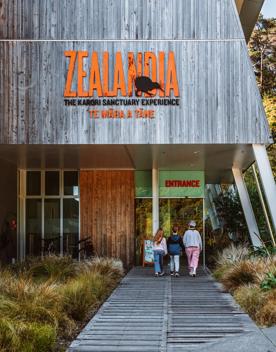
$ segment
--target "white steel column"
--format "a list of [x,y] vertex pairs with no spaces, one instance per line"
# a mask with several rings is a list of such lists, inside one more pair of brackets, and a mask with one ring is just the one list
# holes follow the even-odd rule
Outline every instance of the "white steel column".
[[242,170],[233,167],[232,170],[239,195],[241,203],[247,224],[251,240],[254,247],[261,247],[262,245],[261,241],[260,240],[260,234],[252,207],[247,189],[243,178],[242,171]]
[[152,231],[154,236],[159,227],[159,177],[158,168],[154,167],[153,166],[152,173]]
[[254,144],[252,145],[256,161],[258,166],[260,177],[265,195],[270,213],[275,232],[276,230],[276,186],[272,171],[270,164],[265,146],[262,144]]

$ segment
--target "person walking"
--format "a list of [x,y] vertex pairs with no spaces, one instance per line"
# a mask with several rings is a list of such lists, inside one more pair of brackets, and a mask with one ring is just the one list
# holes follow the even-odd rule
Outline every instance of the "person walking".
[[164,236],[164,232],[162,228],[159,228],[154,237],[153,244],[154,263],[155,275],[156,277],[165,275],[164,274],[163,265],[163,258],[167,253],[167,245],[166,240]]
[[199,259],[200,253],[202,249],[202,241],[200,233],[196,230],[196,223],[193,219],[189,223],[189,228],[185,233],[183,239],[183,241],[188,261],[189,271],[189,275],[195,277]]
[[170,272],[171,276],[179,277],[180,257],[181,251],[185,249],[182,238],[181,237],[178,233],[179,229],[178,226],[174,225],[172,229],[172,233],[167,242],[168,252],[170,256]]

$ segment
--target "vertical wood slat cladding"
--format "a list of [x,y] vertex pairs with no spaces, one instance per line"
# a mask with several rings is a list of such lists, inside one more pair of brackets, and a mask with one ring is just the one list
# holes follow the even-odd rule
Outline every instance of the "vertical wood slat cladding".
[[[182,144],[192,143],[196,144],[233,143],[247,144],[258,143],[269,143],[269,130],[262,103],[244,40],[236,41],[218,41],[140,42],[136,41],[124,43],[120,42],[109,43],[93,42],[60,42],[18,43],[0,42],[0,143],[7,144]],[[101,57],[103,51],[108,50],[110,55],[110,71],[114,65],[114,58],[117,51],[122,53],[125,74],[127,78],[127,54],[130,50],[135,53],[149,51],[156,53],[173,51],[175,56],[180,95],[180,106],[145,106],[144,109],[155,109],[156,118],[143,120],[135,119],[106,119],[91,120],[86,108],[82,106],[69,107],[64,105],[63,97],[68,61],[64,56],[64,50],[80,50],[97,51]],[[86,60],[84,67],[89,74],[89,60]],[[85,79],[83,84],[86,90],[89,80]],[[77,79],[74,79],[72,90],[76,88]],[[113,83],[113,75],[110,73],[110,87]],[[107,111],[109,106],[98,109]],[[118,110],[127,108],[118,106]]]
[[94,170],[92,171],[80,170],[80,205],[81,237],[90,236],[97,255],[121,258],[126,266],[133,266],[134,258],[134,172],[126,170],[114,171],[110,171]]
[[240,20],[235,12],[235,3],[231,0],[84,0],[80,1],[72,0],[61,1],[53,0],[2,0],[3,5],[0,9],[0,38],[9,39],[129,39],[200,39],[243,38],[241,27],[237,25]]

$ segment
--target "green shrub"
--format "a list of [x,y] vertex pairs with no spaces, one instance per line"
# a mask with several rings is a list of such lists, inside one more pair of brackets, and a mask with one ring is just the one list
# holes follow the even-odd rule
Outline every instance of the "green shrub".
[[266,274],[266,278],[262,281],[260,285],[261,289],[266,291],[267,290],[275,289],[276,287],[276,278],[275,273],[271,272],[270,272]]

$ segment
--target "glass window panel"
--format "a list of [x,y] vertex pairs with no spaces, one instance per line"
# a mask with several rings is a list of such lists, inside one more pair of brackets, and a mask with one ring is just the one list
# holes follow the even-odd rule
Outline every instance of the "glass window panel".
[[44,204],[44,253],[49,254],[53,253],[58,254],[60,253],[60,199],[45,199]]
[[79,230],[79,200],[73,198],[63,199],[63,243],[64,253],[71,255],[75,258],[78,258],[78,252]]
[[150,171],[135,171],[135,193],[136,197],[152,197],[152,172]]
[[197,224],[197,228],[202,234],[203,224],[203,208],[202,199],[196,199],[181,198],[177,199],[160,199],[159,202],[160,225],[163,229],[166,237],[170,235],[173,225],[179,225],[179,234],[182,236],[188,227],[188,222],[191,220],[195,220]]
[[30,196],[37,196],[41,195],[41,172],[39,171],[27,171],[27,178],[26,183],[27,183],[26,187],[27,195]]
[[79,192],[78,179],[78,171],[64,171],[64,195],[69,195],[78,196]]
[[42,212],[42,199],[26,199],[26,255],[33,256],[39,256],[41,253],[41,234],[42,226],[41,228],[42,220],[41,222]]
[[138,265],[142,263],[142,258],[143,254],[142,252],[143,246],[143,241],[146,239],[152,239],[152,199],[136,199],[136,264]]
[[48,195],[59,195],[59,171],[46,171],[45,174],[45,194]]

